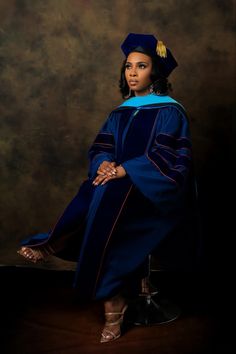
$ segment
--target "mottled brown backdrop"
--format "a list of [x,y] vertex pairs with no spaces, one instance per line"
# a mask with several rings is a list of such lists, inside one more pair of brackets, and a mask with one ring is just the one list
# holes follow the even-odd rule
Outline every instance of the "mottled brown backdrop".
[[[191,125],[204,234],[205,261],[209,265],[217,266],[228,257],[227,253],[230,248],[230,236],[226,229],[227,220],[225,211],[227,207],[225,195],[231,188],[230,177],[231,124],[235,91],[235,46],[234,35],[235,5],[234,1],[208,0],[152,0],[146,1],[128,0],[0,0],[0,7],[0,189],[1,200],[0,213],[0,248],[0,264],[26,264],[16,253],[18,242],[27,235],[50,229],[68,202],[76,193],[81,182],[86,176],[88,148],[107,114],[122,101],[118,89],[119,72],[123,56],[120,49],[120,44],[129,32],[153,33],[171,48],[179,63],[170,80],[174,88],[173,97],[181,101],[188,111]],[[53,260],[47,265],[57,267],[63,265]]]

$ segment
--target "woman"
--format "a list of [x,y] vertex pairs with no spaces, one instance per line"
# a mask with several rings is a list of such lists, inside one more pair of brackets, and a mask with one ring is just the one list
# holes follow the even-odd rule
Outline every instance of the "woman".
[[167,95],[169,86],[167,78],[177,64],[169,49],[152,35],[130,33],[121,46],[126,58],[121,71],[120,88],[122,95],[126,100],[119,107],[112,111],[96,138],[89,151],[90,165],[88,179],[83,182],[78,193],[68,206],[52,231],[46,234],[40,234],[24,241],[19,253],[31,261],[35,262],[51,254],[67,259],[78,261],[74,286],[79,288],[81,298],[103,299],[104,303],[106,321],[101,337],[101,343],[112,341],[120,337],[123,318],[128,305],[128,298],[138,291],[141,280],[147,273],[147,258],[158,246],[162,240],[186,223],[189,217],[193,191],[191,164],[191,143],[189,133],[189,126],[183,106]]

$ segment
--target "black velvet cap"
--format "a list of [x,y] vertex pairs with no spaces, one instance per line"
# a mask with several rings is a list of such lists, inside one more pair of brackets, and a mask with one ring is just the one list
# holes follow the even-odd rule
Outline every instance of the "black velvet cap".
[[168,77],[169,75],[178,64],[169,49],[164,46],[163,42],[157,40],[154,35],[150,34],[143,34],[129,33],[129,34],[124,41],[121,46],[121,48],[126,57],[132,52],[136,51],[139,52],[143,52],[148,55],[156,57],[158,61],[158,66],[161,73],[164,77]]

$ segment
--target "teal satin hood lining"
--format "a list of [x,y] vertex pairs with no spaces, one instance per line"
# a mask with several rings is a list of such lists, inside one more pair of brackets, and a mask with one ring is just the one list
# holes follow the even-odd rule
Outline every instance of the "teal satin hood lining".
[[175,103],[180,105],[180,106],[182,105],[168,95],[164,95],[148,94],[149,95],[132,97],[123,102],[119,107],[139,107],[145,105],[157,104],[162,103]]

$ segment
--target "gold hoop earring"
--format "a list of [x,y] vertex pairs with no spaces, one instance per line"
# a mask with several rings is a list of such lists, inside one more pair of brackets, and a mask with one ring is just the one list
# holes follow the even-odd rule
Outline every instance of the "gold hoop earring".
[[149,92],[152,93],[154,92],[154,87],[152,83],[149,88]]

